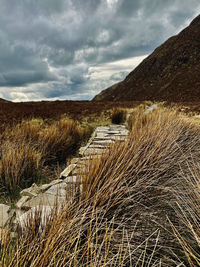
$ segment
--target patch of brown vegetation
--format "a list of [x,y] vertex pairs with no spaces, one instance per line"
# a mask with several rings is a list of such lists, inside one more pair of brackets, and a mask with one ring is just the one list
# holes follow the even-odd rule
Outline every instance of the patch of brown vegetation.
[[64,115],[69,117],[75,120],[81,121],[88,117],[99,117],[104,110],[105,112],[115,107],[128,108],[132,108],[138,105],[139,102],[116,102],[118,103],[112,102],[104,102],[94,103],[90,101],[41,101],[39,102],[28,102],[14,103],[12,102],[0,103],[0,128],[5,128],[6,125],[11,124],[22,121],[24,119],[40,118],[44,120],[47,119],[55,120],[60,119],[60,117]]

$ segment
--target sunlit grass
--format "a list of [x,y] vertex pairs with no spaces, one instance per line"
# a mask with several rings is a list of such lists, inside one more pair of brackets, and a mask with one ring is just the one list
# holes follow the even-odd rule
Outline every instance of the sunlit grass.
[[[35,216],[35,220],[28,220],[25,230],[19,229],[17,239],[11,239],[9,233],[4,235],[4,239],[0,248],[0,262],[6,266],[143,266],[198,266],[200,261],[199,248],[200,240],[199,234],[200,174],[199,168],[200,146],[200,128],[186,117],[179,113],[174,109],[169,110],[163,107],[147,115],[143,115],[145,106],[141,106],[133,111],[128,123],[131,134],[125,143],[117,142],[111,146],[103,156],[85,161],[86,167],[79,166],[82,170],[78,178],[82,181],[82,190],[67,202],[61,210],[53,210],[48,219],[47,225],[40,227],[40,212]],[[55,143],[55,127],[66,130],[65,122],[61,121],[59,126],[55,123],[49,125],[53,129],[47,133],[43,124],[41,132],[47,145],[49,136],[53,136],[50,145]],[[62,144],[63,140],[61,135],[58,139]],[[70,131],[74,131],[72,126],[69,126]],[[36,138],[41,138],[39,133]]]

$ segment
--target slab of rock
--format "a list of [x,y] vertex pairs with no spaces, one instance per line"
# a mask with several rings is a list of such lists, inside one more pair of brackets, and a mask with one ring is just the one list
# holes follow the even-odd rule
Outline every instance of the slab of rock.
[[95,144],[91,144],[89,147],[90,150],[91,148],[94,149],[104,149],[110,146],[106,144],[106,145]]
[[73,158],[72,160],[71,158],[70,164],[76,164],[79,160],[79,158]]
[[8,212],[10,208],[11,207],[3,204],[0,204],[0,227],[4,227],[6,224],[9,218]]
[[107,137],[107,132],[97,132],[95,136],[97,138],[103,138]]
[[110,127],[108,126],[100,126],[96,128],[96,132],[99,131],[100,132],[101,131],[105,132],[109,130]]
[[77,181],[77,176],[69,176],[63,180],[63,182],[68,183],[76,183]]
[[64,183],[60,183],[52,186],[44,193],[49,194],[51,194],[57,196],[66,197],[66,186],[67,186],[65,182],[62,182]]
[[95,140],[94,139],[93,144],[104,145],[102,146],[106,145],[109,145],[113,143],[113,142],[110,138],[107,140],[108,139],[104,140],[106,139],[99,140]]
[[101,141],[104,140],[102,141],[109,140],[110,140],[110,136],[111,136],[113,135],[108,135],[107,133],[107,136],[103,138],[97,137],[94,138],[92,143],[95,141]]
[[119,134],[120,132],[116,130],[110,130],[109,129],[108,134]]
[[48,184],[45,184],[40,186],[41,193],[42,192],[43,192],[50,188],[52,185],[55,185],[63,182],[62,181],[61,179],[57,179],[52,181]]
[[111,124],[109,128],[112,129],[123,129],[127,127],[124,125],[120,125],[112,124],[112,126]]
[[41,189],[34,183],[33,182],[32,186],[21,191],[20,194],[22,196],[34,197],[38,195],[40,193]]
[[24,209],[29,209],[33,207],[40,206],[59,206],[64,204],[66,200],[66,197],[62,197],[50,194],[45,193],[41,193],[36,197],[32,198],[24,203],[23,204],[21,208]]
[[24,197],[20,197],[22,198],[15,204],[16,208],[21,209],[24,203],[30,199],[30,197],[26,196],[22,196]]
[[90,150],[90,148],[86,150],[84,154],[85,155],[87,156],[92,155],[99,155],[104,153],[107,149],[106,148],[104,149],[95,149],[91,148]]
[[70,175],[74,169],[75,169],[77,165],[75,164],[70,164],[62,173],[61,171],[60,178],[64,178]]
[[48,219],[51,215],[53,210],[53,206],[35,206],[30,209],[25,213],[21,215],[19,215],[16,219],[16,223],[23,229],[21,230],[25,230],[26,227],[31,226],[34,222],[34,220],[38,220],[38,217],[40,221],[39,230],[46,226]]

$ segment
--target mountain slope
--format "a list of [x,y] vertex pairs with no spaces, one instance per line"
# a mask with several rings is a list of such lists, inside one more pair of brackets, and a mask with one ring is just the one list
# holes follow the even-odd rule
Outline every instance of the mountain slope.
[[172,37],[160,46],[137,67],[121,82],[112,86],[98,94],[93,100],[100,101],[139,100],[155,100],[159,101],[163,100],[168,101],[200,101],[200,15],[194,19],[191,24],[177,35]]

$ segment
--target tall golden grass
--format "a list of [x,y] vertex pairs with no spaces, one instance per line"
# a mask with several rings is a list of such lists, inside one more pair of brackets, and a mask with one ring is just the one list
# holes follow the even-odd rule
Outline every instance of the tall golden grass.
[[58,121],[46,122],[39,120],[33,120],[23,121],[15,126],[6,128],[0,138],[0,152],[1,156],[0,161],[0,188],[2,193],[6,193],[10,196],[15,196],[16,192],[25,187],[30,186],[33,182],[38,181],[41,177],[42,170],[45,165],[50,165],[64,162],[68,156],[75,152],[81,141],[86,134],[86,130],[83,131],[76,122],[67,118],[62,118]]
[[30,226],[25,231],[19,232],[17,240],[11,241],[9,234],[0,248],[0,263],[5,266],[151,266],[199,266],[199,203],[200,199],[199,188],[199,166],[198,161],[200,154],[200,128],[173,110],[160,109],[144,116],[142,112],[136,111],[130,119],[131,131],[130,136],[125,143],[117,142],[100,158],[90,158],[79,177],[83,183],[82,190],[70,200],[66,204],[60,212],[55,210],[50,217],[46,227],[39,228],[40,219],[30,222]]

